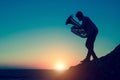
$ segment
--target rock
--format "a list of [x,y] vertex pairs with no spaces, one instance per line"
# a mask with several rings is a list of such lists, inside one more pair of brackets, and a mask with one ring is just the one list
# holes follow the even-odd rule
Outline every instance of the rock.
[[70,67],[70,69],[68,69],[65,73],[58,77],[58,80],[120,80],[120,43],[113,51],[106,55],[102,57],[95,61],[93,61],[86,63],[79,64],[75,66]]

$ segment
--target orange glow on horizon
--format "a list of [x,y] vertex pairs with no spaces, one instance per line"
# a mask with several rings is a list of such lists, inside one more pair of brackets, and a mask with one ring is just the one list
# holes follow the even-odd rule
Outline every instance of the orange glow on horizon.
[[[18,60],[15,65],[28,67],[38,69],[49,69],[60,70],[64,70],[69,69],[69,67],[77,65],[80,61],[81,58],[82,60],[82,56],[79,56],[80,52],[81,52],[83,51],[78,52],[73,46],[69,46],[66,44],[59,43],[56,45],[57,44],[48,43],[51,44],[47,46],[43,46],[42,50],[37,50],[30,53],[29,52],[29,57],[27,57],[27,55],[22,56],[24,57],[21,61],[21,58],[17,58]],[[34,54],[34,55],[32,54],[33,52]]]
[[66,64],[62,62],[56,62],[55,66],[54,67],[55,70],[59,71],[63,71],[67,69]]

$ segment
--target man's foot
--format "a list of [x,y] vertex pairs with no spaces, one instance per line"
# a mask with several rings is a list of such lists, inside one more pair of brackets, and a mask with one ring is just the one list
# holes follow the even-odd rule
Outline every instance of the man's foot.
[[99,58],[95,58],[91,61],[97,61],[98,59]]
[[85,60],[81,61],[82,63],[89,62],[91,61],[88,59],[83,59]]

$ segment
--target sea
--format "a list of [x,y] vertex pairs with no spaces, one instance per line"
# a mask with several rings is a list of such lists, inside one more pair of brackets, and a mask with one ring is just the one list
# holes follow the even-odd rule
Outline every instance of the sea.
[[50,70],[38,69],[1,69],[0,72],[0,80],[56,80],[59,75],[59,73],[58,72],[54,70]]

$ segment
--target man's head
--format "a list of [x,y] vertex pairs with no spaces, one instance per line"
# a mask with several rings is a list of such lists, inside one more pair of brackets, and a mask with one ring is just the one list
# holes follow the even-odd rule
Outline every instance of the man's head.
[[76,17],[79,18],[77,19],[81,21],[82,20],[84,16],[82,12],[80,11],[79,11],[76,13]]

